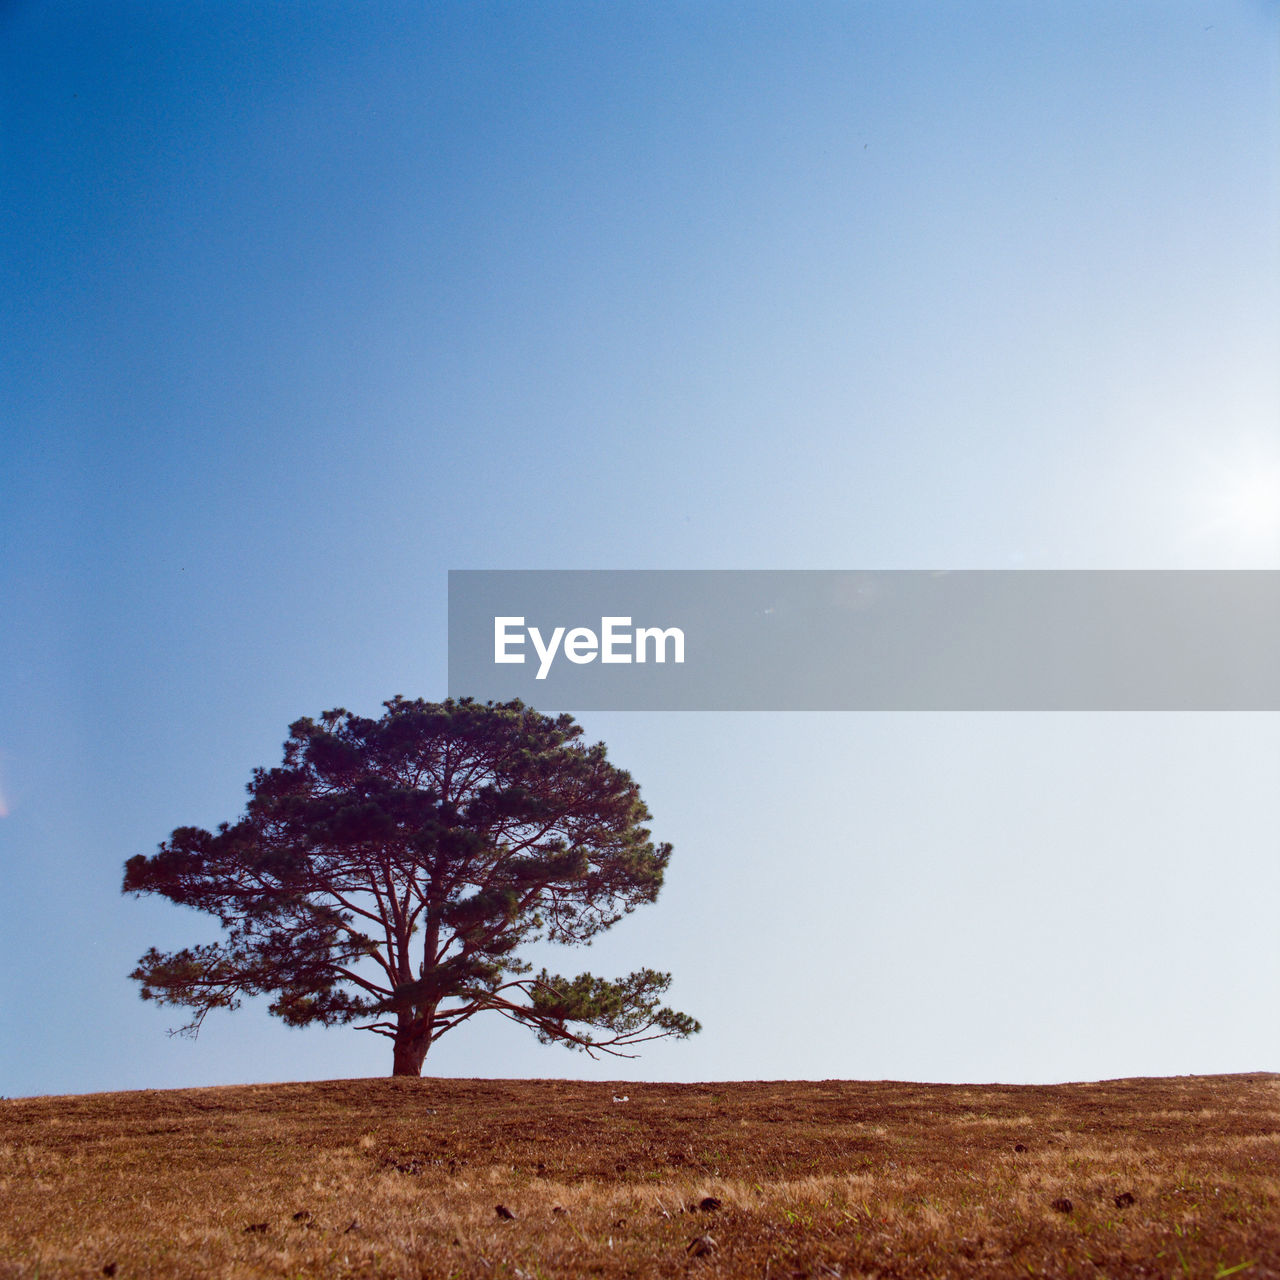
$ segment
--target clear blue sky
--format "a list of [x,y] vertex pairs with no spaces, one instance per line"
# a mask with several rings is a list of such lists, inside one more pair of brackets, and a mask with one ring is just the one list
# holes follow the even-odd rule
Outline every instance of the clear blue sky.
[[[348,1030],[290,1032],[256,1009],[210,1019],[197,1044],[165,1037],[175,1017],[140,1002],[126,975],[142,951],[211,936],[201,917],[118,893],[123,861],[181,826],[235,818],[253,765],[275,763],[290,720],[339,704],[369,715],[390,695],[443,697],[448,568],[1280,568],[1280,11],[1275,2],[989,3],[123,4],[14,0],[0,8],[0,434],[0,845],[6,903],[0,935],[0,1093],[17,1094],[376,1074],[390,1069],[384,1041]],[[601,1066],[481,1020],[440,1043],[426,1069],[442,1074],[684,1078],[853,1077],[1017,1081],[1280,1068],[1280,717],[1273,715],[591,715],[583,722],[639,780],[674,859],[664,897],[577,959],[607,973],[649,964],[674,970],[673,1002],[703,1019],[702,1036]]]

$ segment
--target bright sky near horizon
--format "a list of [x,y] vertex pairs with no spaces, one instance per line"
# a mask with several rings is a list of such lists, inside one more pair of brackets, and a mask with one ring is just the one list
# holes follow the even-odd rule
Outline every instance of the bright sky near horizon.
[[[180,1017],[141,1002],[127,974],[143,951],[212,937],[203,917],[119,894],[123,862],[182,826],[235,818],[253,766],[275,764],[290,721],[337,705],[374,715],[386,697],[444,697],[448,568],[1280,568],[1280,8],[1273,0],[924,3],[185,3],[12,0],[0,9],[0,549],[0,1093],[11,1095],[385,1074],[386,1043],[346,1029],[289,1031],[255,1007],[209,1019],[197,1043],[164,1034]],[[662,898],[559,967],[672,969],[672,1003],[702,1019],[701,1036],[599,1064],[479,1019],[433,1049],[428,1074],[678,1079],[824,1077],[1037,1081],[1280,1068],[1280,715],[591,714],[579,718],[637,778],[674,858]]]

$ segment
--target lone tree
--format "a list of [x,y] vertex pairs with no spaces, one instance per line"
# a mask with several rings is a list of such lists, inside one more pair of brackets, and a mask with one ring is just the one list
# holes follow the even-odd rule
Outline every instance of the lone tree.
[[225,939],[166,954],[151,948],[133,973],[145,998],[195,1011],[183,1031],[194,1035],[211,1008],[237,1008],[243,995],[271,994],[270,1011],[291,1025],[354,1023],[394,1041],[394,1075],[418,1075],[432,1043],[479,1012],[492,1009],[533,1029],[542,1042],[617,1054],[643,1040],[698,1032],[696,1020],[659,1004],[671,976],[645,968],[615,982],[586,973],[567,979],[519,960],[517,948],[538,939],[582,945],[658,894],[672,847],[652,844],[637,784],[607,760],[604,744],[582,745],[582,730],[568,714],[551,719],[518,702],[481,704],[469,699],[434,704],[395,697],[376,721],[338,709],[291,724],[281,767],[254,770],[245,816],[214,831],[179,827],[151,858],[140,854],[126,862],[125,893],[155,893],[218,917]]

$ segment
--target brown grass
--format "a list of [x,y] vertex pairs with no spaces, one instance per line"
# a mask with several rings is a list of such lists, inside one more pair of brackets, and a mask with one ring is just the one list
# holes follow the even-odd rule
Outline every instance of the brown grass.
[[0,1278],[63,1277],[418,1277],[897,1276],[1279,1277],[1280,1273],[1280,1077],[1254,1075],[1032,1087],[830,1082],[611,1085],[555,1081],[371,1080],[0,1101]]

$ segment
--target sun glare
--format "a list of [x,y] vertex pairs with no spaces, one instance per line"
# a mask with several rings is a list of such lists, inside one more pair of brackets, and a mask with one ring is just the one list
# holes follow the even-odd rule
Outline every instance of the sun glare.
[[1211,468],[1202,499],[1201,535],[1226,548],[1248,555],[1280,552],[1280,457],[1253,457],[1215,465]]
[[1270,539],[1280,533],[1280,469],[1273,469],[1268,472],[1260,472],[1241,478],[1234,493],[1227,495],[1230,518],[1243,534],[1251,538]]

